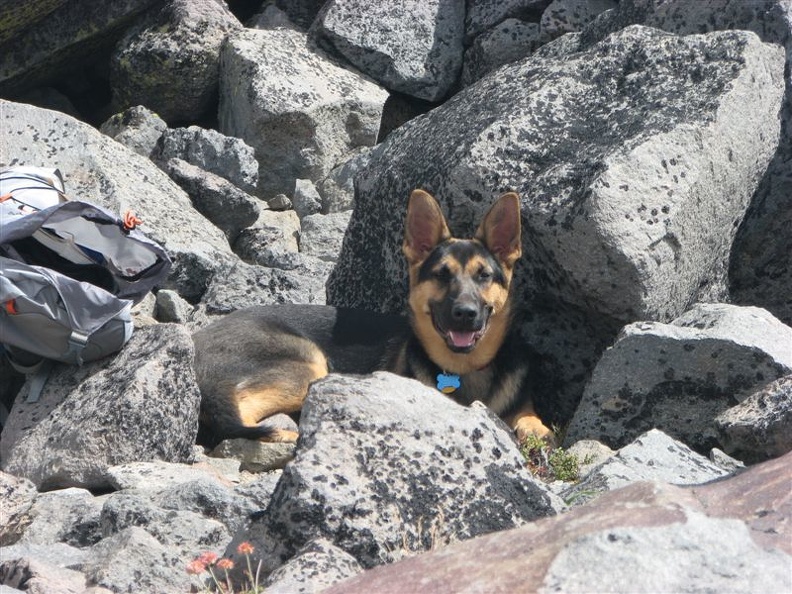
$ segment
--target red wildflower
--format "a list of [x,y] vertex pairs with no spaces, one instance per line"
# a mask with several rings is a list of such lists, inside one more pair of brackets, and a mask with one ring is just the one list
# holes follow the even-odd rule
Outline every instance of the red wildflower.
[[226,570],[230,570],[234,568],[234,563],[231,559],[223,558],[216,562],[216,567],[220,569]]
[[247,555],[252,554],[255,549],[253,545],[249,542],[246,541],[239,544],[237,548],[238,554],[243,555]]
[[203,553],[198,557],[197,561],[203,562],[202,563],[207,566],[213,564],[217,561],[218,557],[216,553],[209,551]]
[[206,571],[206,564],[199,559],[196,559],[187,565],[186,572],[193,575],[198,575]]

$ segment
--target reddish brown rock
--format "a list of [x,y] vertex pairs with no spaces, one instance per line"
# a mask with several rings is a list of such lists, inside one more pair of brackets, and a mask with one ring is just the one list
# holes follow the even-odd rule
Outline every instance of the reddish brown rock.
[[[719,547],[700,546],[699,552],[710,557],[708,565],[734,567],[728,587],[735,591],[750,591],[751,580],[772,580],[764,585],[784,588],[792,584],[788,554],[792,552],[792,454],[749,469],[736,477],[694,488],[683,488],[654,482],[642,482],[608,493],[592,503],[557,517],[543,519],[523,527],[480,537],[391,565],[373,569],[327,590],[326,594],[419,591],[425,594],[436,592],[498,592],[537,591],[548,584],[548,573],[565,550],[582,541],[588,547],[597,548],[592,536],[603,535],[605,541],[630,540],[632,534],[637,542],[652,529],[664,532],[666,528],[693,526],[684,533],[685,546],[697,547],[696,536],[709,529],[710,540],[718,538],[720,528],[737,535],[744,527],[734,520],[744,521],[751,537]],[[579,559],[577,572],[592,575],[594,584],[599,571],[622,571],[622,580],[642,580],[640,572],[646,568],[586,566],[586,557]],[[657,550],[654,561],[661,565],[668,550]],[[677,571],[665,573],[670,581],[678,578]],[[745,556],[751,554],[758,561],[751,565]],[[683,550],[680,555],[690,555],[690,550]]]

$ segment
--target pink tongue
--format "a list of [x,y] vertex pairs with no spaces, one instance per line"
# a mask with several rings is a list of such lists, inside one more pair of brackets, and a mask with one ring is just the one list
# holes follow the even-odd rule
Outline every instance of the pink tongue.
[[471,346],[474,342],[476,333],[474,332],[462,332],[452,331],[448,330],[448,336],[454,346],[462,348]]

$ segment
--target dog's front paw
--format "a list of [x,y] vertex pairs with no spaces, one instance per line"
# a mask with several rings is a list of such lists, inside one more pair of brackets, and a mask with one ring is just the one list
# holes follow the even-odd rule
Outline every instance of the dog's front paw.
[[556,447],[556,437],[553,431],[544,425],[538,417],[533,415],[525,415],[516,420],[513,426],[518,442],[522,444],[525,440],[531,436],[535,436],[545,441],[551,447]]

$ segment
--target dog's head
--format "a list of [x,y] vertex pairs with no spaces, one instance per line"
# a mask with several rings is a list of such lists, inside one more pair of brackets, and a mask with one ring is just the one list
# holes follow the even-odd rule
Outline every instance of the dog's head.
[[409,306],[414,330],[430,358],[439,366],[449,372],[466,373],[487,365],[497,352],[508,329],[509,317],[509,289],[515,263],[521,254],[519,198],[514,192],[503,194],[485,216],[472,239],[453,238],[438,204],[432,196],[421,190],[414,190],[410,197],[405,228],[403,250],[409,265],[410,289]]

